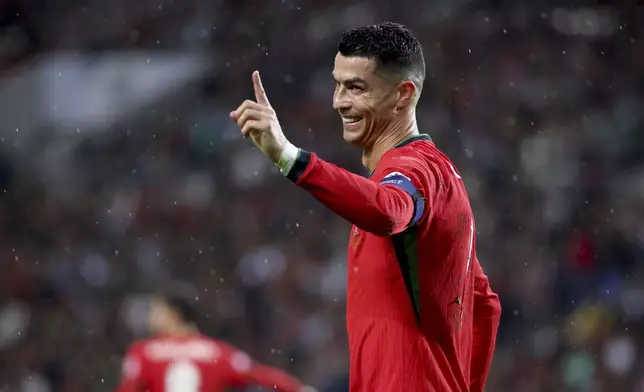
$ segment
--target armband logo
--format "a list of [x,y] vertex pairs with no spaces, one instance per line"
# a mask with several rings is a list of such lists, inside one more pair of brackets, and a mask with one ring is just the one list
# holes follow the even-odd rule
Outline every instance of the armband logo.
[[411,179],[403,174],[399,172],[395,171],[397,172],[392,172],[388,174],[382,179],[381,184],[386,184],[399,185],[405,183],[405,182],[412,183]]

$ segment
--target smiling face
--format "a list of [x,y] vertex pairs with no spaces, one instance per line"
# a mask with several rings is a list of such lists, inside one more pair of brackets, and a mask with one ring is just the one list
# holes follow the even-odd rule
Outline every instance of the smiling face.
[[376,73],[376,62],[369,58],[357,56],[344,56],[338,52],[335,58],[333,74],[336,85],[333,98],[333,106],[340,114],[343,124],[343,137],[345,141],[367,149],[372,145],[374,140],[395,118],[400,98],[397,82]]
[[367,155],[381,136],[401,134],[415,122],[414,110],[422,88],[425,76],[425,63],[422,48],[419,41],[409,29],[403,25],[391,21],[378,24],[358,27],[344,32],[338,43],[338,52],[335,58],[333,74],[336,83],[333,105],[342,118],[345,140],[362,148]]

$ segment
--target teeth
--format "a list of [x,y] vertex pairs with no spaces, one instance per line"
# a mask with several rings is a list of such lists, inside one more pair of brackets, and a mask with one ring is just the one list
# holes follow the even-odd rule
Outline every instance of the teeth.
[[357,117],[342,117],[343,124],[344,123],[355,123],[361,120],[361,118]]

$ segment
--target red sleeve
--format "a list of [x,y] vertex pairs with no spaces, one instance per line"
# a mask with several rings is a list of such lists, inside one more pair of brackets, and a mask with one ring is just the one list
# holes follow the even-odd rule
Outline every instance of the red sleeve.
[[257,385],[281,392],[296,392],[301,390],[303,386],[300,381],[286,373],[278,369],[266,366],[253,361],[245,352],[237,351],[230,355],[229,360],[236,386]]
[[123,360],[121,368],[121,381],[115,392],[143,392],[145,384],[142,374],[143,374],[143,368],[144,360],[140,345],[136,344],[131,347],[126,354]]
[[485,275],[477,258],[475,256],[473,268],[475,282],[474,293],[473,338],[470,389],[473,392],[483,392],[491,364],[495,346],[497,333],[501,314],[501,307],[498,295],[492,292],[487,276]]
[[382,236],[400,233],[420,220],[430,206],[427,195],[428,186],[433,178],[429,171],[424,169],[417,159],[399,156],[391,152],[384,156],[370,179],[365,178],[338,167],[319,158],[316,154],[301,150],[298,158],[288,177],[310,193],[327,207],[361,229]]

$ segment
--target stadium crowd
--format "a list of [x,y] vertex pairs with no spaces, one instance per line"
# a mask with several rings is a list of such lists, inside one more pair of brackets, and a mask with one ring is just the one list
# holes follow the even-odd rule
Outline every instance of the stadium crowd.
[[[348,4],[337,1],[297,3],[283,2],[259,12],[252,2],[216,4],[200,14],[197,1],[174,15],[153,15],[148,22],[96,42],[66,41],[66,45],[84,50],[191,47],[211,51],[218,65],[199,86],[198,94],[175,98],[182,108],[162,107],[139,121],[73,145],[70,165],[47,160],[48,152],[66,142],[41,133],[25,151],[33,165],[18,164],[10,143],[0,143],[0,391],[51,392],[107,391],[116,385],[121,356],[131,340],[145,335],[146,294],[170,282],[181,282],[193,288],[205,332],[239,346],[266,363],[281,367],[328,392],[347,391],[347,351],[344,321],[345,250],[349,226],[277,174],[229,122],[228,111],[251,92],[250,71],[259,69],[287,134],[297,144],[354,171],[361,172],[359,152],[342,144],[338,115],[331,110],[332,79],[330,73],[337,34],[344,28],[390,18],[408,24],[423,41],[429,71],[418,113],[420,127],[460,166],[477,218],[479,256],[504,309],[488,391],[644,391],[644,159],[641,151],[644,144],[644,30],[636,15],[605,7],[574,10],[507,2],[440,2],[420,12],[414,7],[390,7],[383,1]],[[55,38],[26,17],[0,19],[5,29],[25,28],[27,38],[12,44],[11,67],[19,67],[19,58],[57,49]],[[61,184],[44,177],[42,165],[67,171]]]

